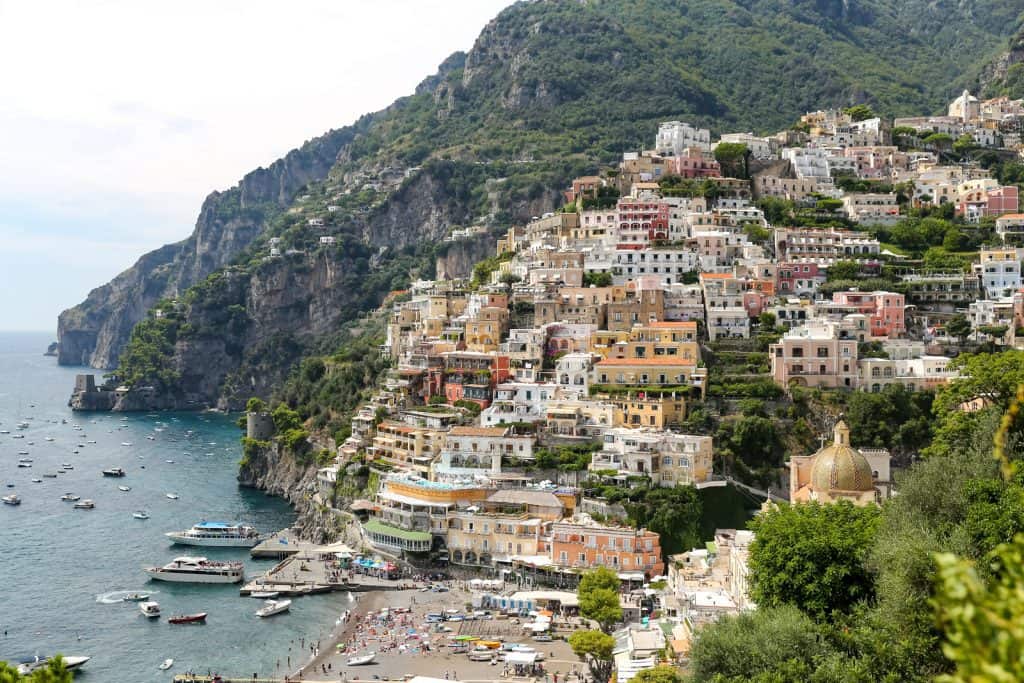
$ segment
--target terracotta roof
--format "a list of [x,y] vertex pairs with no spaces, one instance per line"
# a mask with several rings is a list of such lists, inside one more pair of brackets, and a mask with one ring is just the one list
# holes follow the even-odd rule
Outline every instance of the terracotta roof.
[[623,359],[613,358],[608,358],[598,362],[597,366],[611,366],[615,365],[628,366],[691,366],[696,364],[693,360],[676,357],[656,357],[652,358],[627,358]]
[[701,273],[699,277],[702,279],[728,279],[735,278],[735,275],[731,273]]
[[1013,213],[1009,214],[1004,214],[996,218],[1000,219],[1024,219],[1024,213]]
[[468,436],[491,437],[497,437],[504,436],[508,427],[482,427],[458,426],[452,428],[449,433],[451,436]]

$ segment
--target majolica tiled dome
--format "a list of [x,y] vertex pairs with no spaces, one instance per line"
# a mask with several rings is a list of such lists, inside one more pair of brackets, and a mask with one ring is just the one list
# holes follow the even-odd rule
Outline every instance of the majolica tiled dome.
[[835,426],[833,443],[821,449],[815,454],[810,477],[810,485],[812,489],[820,491],[871,491],[874,487],[871,467],[865,457],[849,445],[849,429],[841,418]]

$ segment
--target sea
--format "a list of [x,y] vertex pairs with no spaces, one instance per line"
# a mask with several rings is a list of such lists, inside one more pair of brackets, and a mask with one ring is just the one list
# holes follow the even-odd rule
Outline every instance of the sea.
[[[236,478],[241,451],[236,417],[215,413],[73,413],[66,405],[77,374],[88,370],[58,366],[55,358],[43,356],[52,334],[0,333],[0,429],[11,433],[0,435],[0,495],[19,494],[21,506],[0,505],[0,660],[14,661],[27,656],[84,655],[92,658],[78,673],[77,680],[99,683],[165,681],[188,670],[241,677],[283,677],[309,658],[308,644],[326,636],[350,601],[343,593],[296,598],[289,612],[265,619],[254,616],[262,601],[238,596],[238,585],[175,584],[151,581],[141,568],[166,563],[180,555],[203,555],[216,560],[243,560],[247,577],[272,568],[274,561],[250,559],[247,549],[194,548],[171,545],[163,532],[186,529],[203,520],[245,522],[265,533],[287,528],[295,515],[284,501],[238,485]],[[159,620],[143,618],[136,603],[120,600],[124,591],[150,592],[164,614]],[[206,625],[169,625],[168,615],[208,612]],[[95,502],[95,510],[78,510],[60,497],[68,491]],[[102,469],[121,466],[128,474],[122,478],[102,477]],[[65,462],[74,468],[49,479],[42,475],[57,472]],[[149,520],[134,519],[133,511],[147,510]],[[32,458],[32,468],[18,468],[20,458]],[[175,661],[165,672],[157,668],[167,658]]]

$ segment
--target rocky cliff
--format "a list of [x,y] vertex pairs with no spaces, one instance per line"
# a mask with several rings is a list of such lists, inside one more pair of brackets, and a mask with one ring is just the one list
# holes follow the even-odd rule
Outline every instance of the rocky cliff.
[[83,303],[61,313],[58,319],[59,363],[65,365],[87,365],[97,368],[114,368],[132,329],[159,299],[178,297],[189,287],[230,262],[264,230],[270,217],[288,206],[298,190],[313,181],[323,179],[334,165],[339,151],[355,135],[356,127],[332,131],[305,144],[269,166],[249,173],[233,188],[225,192],[214,192],[204,201],[192,235],[181,242],[164,246],[144,255],[131,267],[106,284],[92,291]]
[[317,470],[315,460],[305,463],[300,462],[290,453],[283,451],[278,444],[272,442],[268,447],[257,449],[242,464],[239,471],[238,480],[240,485],[258,489],[271,495],[283,498],[292,504],[298,515],[296,525],[304,538],[312,538],[319,533],[318,512],[314,498],[317,488],[316,474]]

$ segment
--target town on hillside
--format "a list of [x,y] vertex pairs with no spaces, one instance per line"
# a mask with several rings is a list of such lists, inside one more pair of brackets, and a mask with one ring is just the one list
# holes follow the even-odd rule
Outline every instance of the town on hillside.
[[[454,576],[489,581],[474,591],[476,606],[529,605],[556,618],[579,615],[579,579],[596,568],[611,569],[619,578],[621,617],[615,620],[613,673],[623,683],[663,661],[686,663],[697,630],[723,616],[756,610],[748,585],[748,555],[755,536],[745,519],[780,502],[877,506],[896,493],[893,472],[917,458],[913,442],[856,447],[856,425],[838,410],[792,420],[787,407],[827,394],[929,393],[959,377],[955,357],[984,349],[1024,348],[1024,221],[1016,185],[1024,179],[1024,101],[999,98],[983,101],[965,92],[950,103],[947,115],[883,120],[864,105],[806,113],[793,128],[765,137],[739,132],[720,136],[678,120],[662,123],[650,149],[625,153],[617,167],[575,179],[564,190],[564,207],[499,233],[492,253],[468,277],[421,280],[390,297],[386,339],[379,352],[392,364],[372,397],[351,419],[351,434],[317,475],[316,501],[328,508],[354,463],[369,469],[371,486],[342,512],[355,515],[365,549],[394,561],[445,568]],[[793,428],[778,436],[780,461],[750,462],[750,449],[764,445],[733,430],[727,444],[709,424],[739,414]],[[706,508],[727,490],[740,514],[720,529]],[[712,526],[685,518],[699,496]],[[480,239],[492,228],[459,228],[451,240]]]

